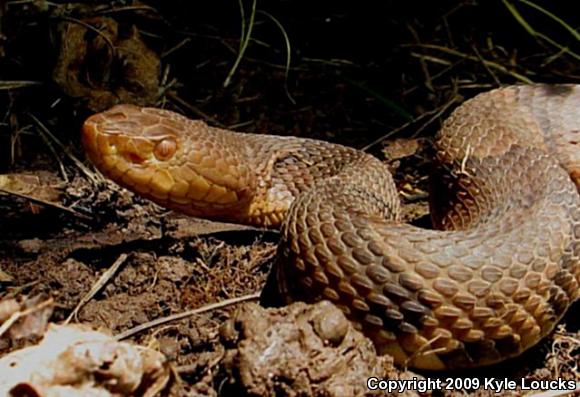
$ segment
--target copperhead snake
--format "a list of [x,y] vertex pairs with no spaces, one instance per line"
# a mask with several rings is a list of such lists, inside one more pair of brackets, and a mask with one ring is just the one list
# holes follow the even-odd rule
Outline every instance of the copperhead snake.
[[399,222],[399,198],[387,166],[373,156],[348,147],[310,139],[241,133],[211,127],[167,110],[120,105],[90,117],[83,126],[82,140],[88,157],[100,171],[115,182],[163,206],[195,216],[281,229],[276,269],[280,289],[288,300],[330,300],[373,341],[379,352],[392,355],[397,363],[434,370],[483,366],[518,355],[550,333],[580,292],[580,257],[580,85],[507,86],[478,95],[457,108],[445,122],[435,140],[435,159],[430,206],[435,230],[422,229]]

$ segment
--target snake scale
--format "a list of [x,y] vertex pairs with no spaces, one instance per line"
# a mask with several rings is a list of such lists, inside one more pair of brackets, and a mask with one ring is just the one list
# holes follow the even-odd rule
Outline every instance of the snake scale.
[[430,206],[435,230],[423,229],[399,222],[399,198],[387,166],[372,156],[352,148],[310,139],[239,133],[213,127],[166,110],[120,105],[90,117],[83,126],[83,143],[90,160],[109,178],[163,206],[195,216],[256,225],[282,228],[275,269],[279,287],[288,301],[329,299],[372,340],[380,353],[392,355],[397,363],[433,370],[475,367],[492,364],[520,354],[550,333],[579,294],[580,258],[580,85],[529,85],[505,87],[482,93],[459,106],[444,123],[434,142],[435,155]]

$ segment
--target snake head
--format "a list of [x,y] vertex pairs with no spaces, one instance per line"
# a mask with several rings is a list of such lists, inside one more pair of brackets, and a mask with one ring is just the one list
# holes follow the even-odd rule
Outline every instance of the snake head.
[[83,143],[91,160],[97,164],[104,162],[114,164],[106,161],[108,156],[112,156],[118,160],[123,159],[129,163],[140,165],[152,160],[153,156],[160,161],[170,160],[177,150],[178,131],[162,123],[160,119],[154,115],[143,112],[140,107],[129,105],[118,105],[102,113],[94,115],[87,119],[83,127]]
[[92,116],[85,121],[82,131],[82,142],[88,157],[101,172],[120,185],[135,191],[161,205],[183,211],[190,214],[218,219],[221,212],[231,211],[231,207],[245,206],[250,200],[248,185],[252,180],[249,168],[237,165],[236,153],[228,153],[227,149],[221,150],[220,139],[224,139],[225,131],[209,127],[201,121],[194,121],[171,111],[152,108],[143,108],[132,105],[117,105],[106,111]]

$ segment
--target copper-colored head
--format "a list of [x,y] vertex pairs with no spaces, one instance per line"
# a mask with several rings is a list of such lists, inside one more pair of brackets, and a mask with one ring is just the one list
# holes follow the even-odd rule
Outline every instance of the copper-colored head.
[[[89,117],[83,125],[83,143],[89,155],[98,154],[99,159],[103,155],[113,154],[121,156],[129,162],[136,164],[141,164],[153,156],[159,161],[169,161],[177,151],[177,140],[180,139],[178,126],[170,123],[164,122],[165,112],[157,109],[145,109],[130,105],[118,105],[104,112]],[[98,159],[90,158],[94,161]]]
[[190,120],[174,112],[152,108],[143,108],[131,105],[117,105],[106,111],[89,117],[83,125],[82,134],[82,141],[88,157],[101,172],[114,181],[137,192],[161,205],[199,216],[214,217],[225,207],[239,204],[249,199],[241,194],[249,176],[236,174],[236,168],[216,157],[216,146],[219,142],[219,130],[214,131],[203,122]]

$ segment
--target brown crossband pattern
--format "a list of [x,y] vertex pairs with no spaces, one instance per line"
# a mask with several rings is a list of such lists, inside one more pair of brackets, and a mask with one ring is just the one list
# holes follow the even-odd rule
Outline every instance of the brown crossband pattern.
[[398,363],[429,369],[463,368],[488,365],[522,353],[552,331],[569,306],[580,295],[580,198],[577,185],[580,173],[580,85],[503,87],[477,96],[455,110],[435,139],[436,159],[430,204],[435,230],[426,230],[398,222],[399,200],[392,178],[385,165],[370,155],[346,147],[308,139],[238,133],[214,128],[165,110],[120,105],[89,118],[83,128],[83,142],[90,160],[108,177],[162,205],[196,216],[282,228],[276,270],[280,288],[288,300],[331,300],[373,341],[380,352],[393,355]]

